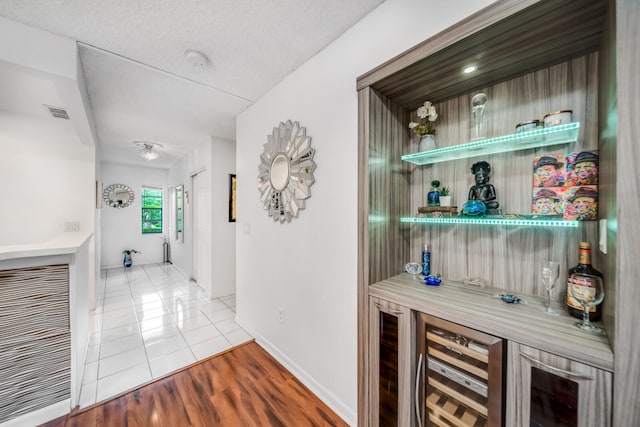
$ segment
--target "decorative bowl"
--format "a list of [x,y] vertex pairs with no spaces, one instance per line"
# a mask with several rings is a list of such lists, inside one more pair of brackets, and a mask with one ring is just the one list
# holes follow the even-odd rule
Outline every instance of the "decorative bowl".
[[486,206],[482,201],[478,200],[468,200],[463,206],[463,212],[465,215],[469,215],[473,216],[482,215],[486,213]]
[[415,275],[420,274],[422,271],[422,266],[418,263],[414,262],[410,262],[405,265],[405,271],[410,274]]

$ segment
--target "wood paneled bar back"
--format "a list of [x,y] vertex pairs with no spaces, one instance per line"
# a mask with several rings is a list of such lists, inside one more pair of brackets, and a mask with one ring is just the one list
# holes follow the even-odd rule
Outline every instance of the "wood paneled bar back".
[[[578,229],[557,229],[408,224],[399,222],[401,216],[414,216],[419,206],[425,206],[430,180],[437,179],[452,190],[455,205],[462,206],[474,179],[469,167],[477,160],[487,160],[493,167],[491,182],[496,188],[504,213],[531,213],[533,157],[545,154],[600,149],[600,217],[618,226],[607,228],[608,239],[618,244],[606,255],[594,250],[594,264],[605,273],[606,292],[604,320],[615,355],[615,365],[624,366],[632,375],[614,375],[614,425],[624,425],[623,406],[640,417],[640,408],[629,399],[640,391],[640,369],[631,365],[633,350],[640,350],[639,345],[618,337],[630,336],[633,318],[638,320],[638,292],[631,283],[621,283],[621,277],[637,277],[640,267],[628,261],[638,246],[619,234],[618,214],[624,204],[628,219],[640,214],[636,198],[620,201],[616,194],[623,175],[630,188],[637,188],[640,179],[631,157],[622,155],[615,146],[623,146],[633,154],[633,113],[637,116],[640,96],[632,83],[631,71],[640,64],[638,52],[628,42],[637,38],[637,28],[628,24],[640,16],[638,4],[632,0],[555,1],[551,0],[501,0],[358,77],[356,84],[359,96],[358,299],[358,361],[359,425],[370,425],[367,394],[369,286],[401,273],[405,262],[418,261],[423,242],[431,245],[433,272],[455,280],[468,276],[484,278],[490,285],[521,294],[544,295],[538,266],[543,259],[559,260],[563,274],[554,293],[560,300],[567,268],[577,263],[578,241],[589,241],[597,248],[598,237],[597,222],[583,222]],[[488,94],[487,131],[489,137],[514,133],[515,125],[561,109],[573,109],[573,120],[581,122],[577,141],[567,145],[517,151],[418,167],[400,160],[401,155],[417,152],[418,139],[406,127],[415,116],[415,110],[427,99],[438,107],[437,147],[458,145],[471,141],[471,99],[478,91]],[[469,76],[461,69],[473,63],[479,70]],[[625,113],[616,116],[622,108],[617,97],[625,100]],[[621,69],[617,74],[625,77],[625,81],[616,80],[616,62]],[[618,129],[624,129],[624,141],[619,140]],[[620,298],[633,302],[626,309]],[[615,126],[618,118],[627,120]],[[626,249],[621,259],[621,245]]]

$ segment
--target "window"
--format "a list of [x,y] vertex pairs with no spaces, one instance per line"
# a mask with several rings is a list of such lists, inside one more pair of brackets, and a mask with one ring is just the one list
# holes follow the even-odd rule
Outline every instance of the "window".
[[142,234],[163,233],[163,192],[162,188],[152,187],[143,187],[141,200],[142,208],[142,216],[141,220],[142,226]]

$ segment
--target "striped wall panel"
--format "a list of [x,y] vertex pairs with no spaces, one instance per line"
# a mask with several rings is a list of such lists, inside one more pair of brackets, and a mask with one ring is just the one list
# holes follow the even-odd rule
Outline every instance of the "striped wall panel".
[[70,371],[71,345],[69,311],[69,270],[67,264],[0,271],[0,423],[70,398]]

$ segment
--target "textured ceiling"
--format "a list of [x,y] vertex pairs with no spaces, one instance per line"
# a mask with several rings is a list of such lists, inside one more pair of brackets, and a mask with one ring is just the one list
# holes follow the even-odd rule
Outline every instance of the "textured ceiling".
[[[140,139],[159,142],[167,148],[166,154],[180,154],[193,145],[208,141],[211,136],[235,140],[235,116],[307,60],[380,4],[383,0],[140,0],[0,0],[0,16],[78,41],[82,63],[103,160],[125,162],[135,156],[132,140]],[[208,57],[209,63],[203,67],[193,67],[184,56],[187,49],[199,50]],[[168,166],[174,157],[164,156],[156,165]]]

